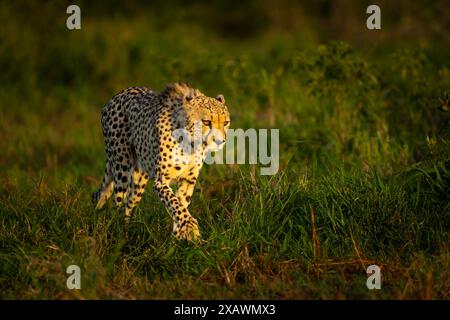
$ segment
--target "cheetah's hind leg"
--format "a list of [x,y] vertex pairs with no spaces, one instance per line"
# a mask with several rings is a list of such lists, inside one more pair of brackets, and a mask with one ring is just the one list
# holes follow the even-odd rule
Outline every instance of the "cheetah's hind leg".
[[135,164],[131,178],[129,189],[129,195],[127,199],[127,204],[125,210],[125,223],[129,223],[132,213],[133,208],[139,203],[145,190],[149,177],[147,173],[146,173]]
[[113,190],[113,177],[109,167],[109,164],[107,164],[105,169],[105,173],[100,189],[92,194],[92,200],[96,210],[101,210],[104,206],[112,194]]

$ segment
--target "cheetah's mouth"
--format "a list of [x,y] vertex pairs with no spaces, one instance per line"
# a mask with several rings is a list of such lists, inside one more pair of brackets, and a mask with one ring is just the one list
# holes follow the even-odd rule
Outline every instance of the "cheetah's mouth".
[[224,140],[222,143],[218,144],[214,141],[205,146],[205,150],[208,152],[214,152],[219,151],[224,148],[225,142]]

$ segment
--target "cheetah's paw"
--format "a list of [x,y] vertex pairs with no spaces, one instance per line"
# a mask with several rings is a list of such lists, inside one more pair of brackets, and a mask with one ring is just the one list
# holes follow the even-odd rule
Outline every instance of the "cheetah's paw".
[[174,235],[175,235],[177,239],[182,239],[190,241],[196,241],[200,239],[200,234],[198,226],[197,220],[191,216],[184,218],[180,221],[174,226]]

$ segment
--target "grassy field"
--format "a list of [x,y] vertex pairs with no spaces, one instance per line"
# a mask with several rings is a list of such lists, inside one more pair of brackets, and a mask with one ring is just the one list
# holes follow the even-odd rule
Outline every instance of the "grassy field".
[[[450,299],[449,246],[450,214],[450,114],[437,109],[446,106],[445,93],[450,91],[450,44],[445,0],[433,3],[400,1],[392,8],[382,1],[383,30],[370,31],[365,28],[365,6],[357,3],[349,9],[343,1],[297,6],[287,1],[250,1],[233,9],[223,0],[207,8],[196,0],[184,6],[168,1],[145,6],[133,1],[124,6],[114,1],[107,7],[80,2],[83,29],[71,32],[65,28],[67,2],[38,5],[18,1],[0,3],[0,228],[0,298],[5,299],[209,299]],[[204,165],[190,210],[199,221],[204,244],[177,242],[171,235],[171,218],[149,187],[135,212],[128,233],[123,226],[123,213],[110,204],[106,210],[94,211],[89,195],[100,185],[105,156],[100,124],[100,109],[114,93],[128,86],[142,85],[158,90],[173,81],[187,81],[209,95],[224,94],[231,114],[232,128],[280,128],[280,171],[274,176],[261,176],[258,165]],[[82,272],[82,290],[67,290],[66,266],[78,264]],[[382,269],[382,290],[368,290],[366,268],[374,263]]]

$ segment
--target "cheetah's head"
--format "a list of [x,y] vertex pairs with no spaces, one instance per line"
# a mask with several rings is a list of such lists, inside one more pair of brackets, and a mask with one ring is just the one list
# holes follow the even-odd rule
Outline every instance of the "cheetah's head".
[[202,144],[207,151],[218,151],[224,146],[226,139],[226,134],[230,124],[230,116],[226,105],[225,104],[225,99],[223,95],[219,95],[213,98],[202,95],[191,97],[188,96],[183,98],[183,108],[185,112],[186,119],[186,129],[192,133],[193,135],[195,128],[201,128],[202,138]]

